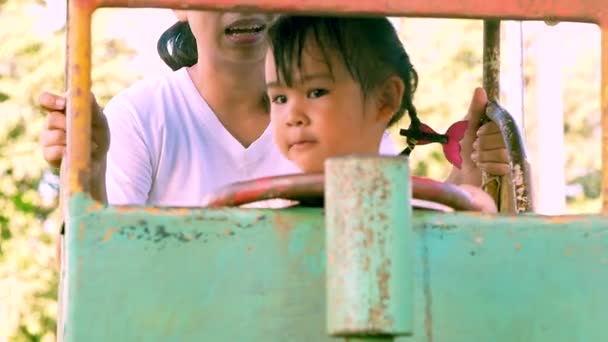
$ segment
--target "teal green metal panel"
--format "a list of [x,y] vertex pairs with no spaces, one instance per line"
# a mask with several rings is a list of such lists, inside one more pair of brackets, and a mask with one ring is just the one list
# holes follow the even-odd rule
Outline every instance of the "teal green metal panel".
[[[328,341],[325,308],[325,236],[323,210],[298,208],[277,211],[234,209],[154,211],[107,208],[71,218],[67,233],[68,270],[62,284],[68,290],[63,300],[65,316],[62,325],[67,341]],[[404,341],[605,341],[608,335],[605,319],[608,315],[608,255],[607,220],[602,216],[562,218],[485,216],[470,214],[428,214],[414,213],[414,336],[397,339]]]
[[416,310],[424,319],[424,328],[430,341],[604,341],[608,339],[608,326],[604,323],[608,313],[608,295],[604,285],[608,280],[608,222],[605,217],[543,218],[539,217],[501,218],[450,215],[421,218],[417,221],[419,267],[416,286],[423,290],[423,301]]
[[[221,209],[217,210],[162,212],[155,214],[139,211],[118,213],[114,208],[90,214],[74,221],[68,236],[67,318],[64,335],[68,341],[260,341],[272,336],[272,340],[293,340],[296,336],[307,341],[318,340],[326,335],[320,324],[324,321],[324,234],[322,220],[317,210],[292,210],[286,215],[263,211]],[[86,227],[78,228],[86,220]]]

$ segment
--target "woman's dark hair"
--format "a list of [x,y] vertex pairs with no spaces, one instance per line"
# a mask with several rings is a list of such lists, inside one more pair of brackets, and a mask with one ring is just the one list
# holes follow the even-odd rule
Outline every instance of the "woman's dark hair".
[[158,40],[157,47],[158,54],[165,63],[174,71],[184,67],[188,67],[196,64],[198,57],[196,42],[196,40],[187,21],[178,21],[178,22],[165,31]]
[[395,29],[388,19],[384,17],[323,17],[301,16],[281,16],[269,30],[269,39],[276,66],[277,75],[289,86],[291,85],[293,72],[302,67],[302,54],[306,41],[310,37],[314,38],[331,71],[328,51],[336,51],[341,58],[354,80],[360,84],[365,95],[372,90],[384,83],[390,76],[397,75],[403,80],[405,87],[400,109],[395,112],[389,123],[389,127],[400,119],[407,110],[413,129],[421,124],[412,101],[417,85],[418,76],[401,42]]

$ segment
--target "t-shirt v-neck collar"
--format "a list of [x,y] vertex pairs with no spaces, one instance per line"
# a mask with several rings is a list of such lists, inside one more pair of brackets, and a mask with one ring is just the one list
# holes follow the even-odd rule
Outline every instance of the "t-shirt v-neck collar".
[[187,98],[191,100],[196,112],[201,115],[201,119],[207,130],[217,141],[218,145],[220,145],[241,165],[251,164],[256,162],[268,152],[270,152],[273,143],[271,135],[271,125],[268,125],[264,131],[252,144],[247,147],[243,146],[225,127],[221,122],[215,113],[198,91],[190,77],[186,68],[180,70],[188,82],[183,82],[189,86],[184,90],[188,92]]

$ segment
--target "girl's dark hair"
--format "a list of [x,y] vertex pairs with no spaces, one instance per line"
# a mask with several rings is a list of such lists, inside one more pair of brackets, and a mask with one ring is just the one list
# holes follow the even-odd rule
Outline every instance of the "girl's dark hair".
[[198,57],[196,42],[196,40],[187,21],[179,21],[163,33],[159,39],[157,45],[157,51],[162,60],[174,71],[184,67],[188,67],[196,64]]
[[292,72],[302,68],[302,54],[306,41],[310,37],[314,38],[331,72],[331,65],[329,61],[329,51],[334,51],[338,53],[354,80],[360,84],[365,95],[379,86],[392,76],[397,75],[403,80],[405,87],[400,109],[395,113],[389,122],[389,126],[401,119],[406,110],[414,127],[420,124],[412,99],[417,86],[418,76],[401,42],[395,29],[388,19],[384,17],[323,17],[301,16],[281,16],[269,30],[269,39],[276,66],[277,75],[289,86],[293,83]]

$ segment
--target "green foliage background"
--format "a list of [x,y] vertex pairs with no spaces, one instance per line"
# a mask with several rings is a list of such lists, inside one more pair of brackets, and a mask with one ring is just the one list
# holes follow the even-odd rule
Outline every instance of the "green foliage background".
[[[43,114],[37,107],[37,97],[43,90],[62,91],[63,85],[65,31],[61,27],[54,32],[36,33],[37,17],[32,16],[32,9],[45,3],[34,0],[0,0],[0,341],[53,341],[55,337],[56,300],[58,279],[53,241],[58,229],[57,197],[47,186],[40,188],[42,178],[51,176],[41,156],[38,139],[44,120]],[[441,132],[465,114],[474,88],[481,84],[482,25],[479,21],[461,20],[432,20],[409,19],[400,21],[402,37],[421,78],[415,102],[424,121]],[[597,207],[599,158],[599,52],[597,39],[593,50],[588,46],[575,46],[564,69],[566,102],[567,175],[569,182],[580,183],[585,191],[578,195],[570,208],[574,211],[588,211]],[[94,35],[93,76],[94,92],[103,104],[113,95],[142,76],[130,69],[128,63],[135,53],[123,40],[105,38],[101,35]],[[441,179],[447,175],[448,170],[439,146],[416,149],[412,166],[415,174]],[[108,10],[96,18],[93,32],[102,32],[114,13]],[[534,66],[526,62],[526,87],[532,87]],[[534,113],[530,112],[528,131],[534,131]],[[526,105],[533,103],[532,96],[526,98]],[[393,134],[399,145],[404,143]]]

